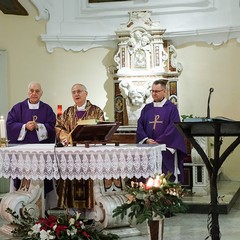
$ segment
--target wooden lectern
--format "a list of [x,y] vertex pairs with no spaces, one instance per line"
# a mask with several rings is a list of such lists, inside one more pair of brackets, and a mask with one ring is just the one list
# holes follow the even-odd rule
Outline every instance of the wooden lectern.
[[119,127],[120,123],[110,122],[100,122],[96,124],[77,125],[73,131],[71,133],[72,140],[73,146],[76,146],[76,144],[85,144],[85,147],[89,147],[89,144],[100,144],[115,143],[116,147],[119,143],[115,141],[111,141],[113,135],[117,129]]
[[[218,207],[218,197],[217,180],[218,172],[223,163],[232,151],[239,145],[240,141],[240,121],[227,121],[213,120],[209,119],[209,121],[201,122],[188,122],[176,123],[176,126],[188,139],[199,154],[205,164],[208,171],[210,184],[210,201],[209,215],[211,223],[208,224],[209,228],[209,233],[212,240],[220,240],[219,214]],[[209,158],[194,138],[198,136],[209,136],[214,137],[214,158]],[[220,156],[220,148],[223,142],[222,137],[237,137],[227,148]]]

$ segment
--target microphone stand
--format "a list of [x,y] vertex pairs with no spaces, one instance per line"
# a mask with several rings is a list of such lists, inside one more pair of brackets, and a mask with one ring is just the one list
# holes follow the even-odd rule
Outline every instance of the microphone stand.
[[207,119],[210,119],[210,103],[211,95],[214,90],[214,88],[210,88],[209,91],[208,101],[207,110]]

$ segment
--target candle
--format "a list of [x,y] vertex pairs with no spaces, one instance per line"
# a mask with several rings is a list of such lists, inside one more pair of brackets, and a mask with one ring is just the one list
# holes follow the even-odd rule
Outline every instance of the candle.
[[57,116],[61,116],[62,114],[62,105],[57,105]]
[[5,121],[2,115],[0,118],[0,137],[2,138],[6,138],[6,130]]
[[150,177],[147,181],[147,182],[145,187],[147,191],[148,190],[152,188],[154,183],[154,179]]

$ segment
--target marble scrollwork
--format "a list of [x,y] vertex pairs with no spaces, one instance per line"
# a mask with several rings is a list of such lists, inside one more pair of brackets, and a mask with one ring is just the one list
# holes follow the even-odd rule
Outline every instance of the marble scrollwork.
[[176,71],[180,74],[182,72],[183,68],[182,64],[177,61],[177,53],[176,49],[173,45],[169,45],[169,51],[171,56],[170,63],[173,68],[177,70]]
[[43,182],[39,180],[32,180],[32,181],[24,179],[22,182],[19,190],[7,193],[2,199],[1,201],[0,208],[1,217],[7,221],[9,222],[13,222],[13,216],[5,211],[8,208],[12,209],[19,216],[24,216],[25,211],[27,211],[32,217],[36,218],[40,216],[41,214],[43,217],[45,211],[44,207],[43,188]]
[[139,31],[141,30],[137,30],[135,31],[130,33],[130,39],[128,40],[127,47],[128,51],[134,62],[132,62],[134,68],[147,68],[147,63],[150,61],[148,60],[150,56],[149,53],[152,51],[151,46],[150,44],[152,40],[152,36],[148,33],[144,31],[145,32]]

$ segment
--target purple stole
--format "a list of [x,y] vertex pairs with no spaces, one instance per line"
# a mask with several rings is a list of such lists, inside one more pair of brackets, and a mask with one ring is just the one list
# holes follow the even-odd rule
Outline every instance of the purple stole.
[[84,118],[86,115],[86,110],[79,110],[81,111],[76,111],[76,116],[78,120]]

